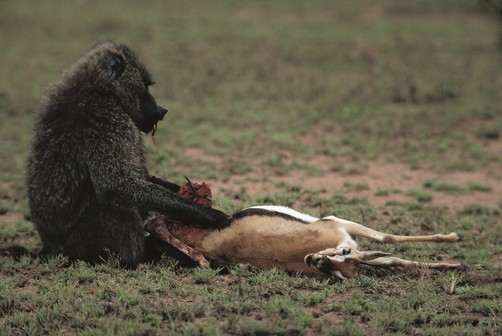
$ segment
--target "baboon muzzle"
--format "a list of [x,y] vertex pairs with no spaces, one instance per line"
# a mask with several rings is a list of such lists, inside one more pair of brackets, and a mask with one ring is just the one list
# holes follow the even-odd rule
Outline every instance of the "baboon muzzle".
[[162,120],[164,116],[165,116],[168,111],[168,110],[164,108],[159,105],[157,105],[157,113],[159,117],[159,120]]

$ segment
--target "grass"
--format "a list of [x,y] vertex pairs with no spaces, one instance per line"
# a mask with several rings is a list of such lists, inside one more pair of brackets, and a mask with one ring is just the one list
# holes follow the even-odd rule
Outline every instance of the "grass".
[[441,192],[446,193],[463,193],[476,191],[485,192],[489,192],[493,189],[488,185],[477,182],[470,182],[463,185],[457,185],[459,184],[438,181],[432,180],[427,180],[423,182],[423,186],[432,190]]
[[428,202],[432,201],[433,197],[433,195],[427,191],[423,190],[413,189],[412,190],[408,190],[406,193],[406,195],[411,197],[415,199],[419,202]]
[[[370,162],[380,160],[403,163],[410,167],[446,175],[452,171],[485,172],[501,170],[502,160],[499,147],[502,115],[500,104],[501,75],[500,22],[477,1],[360,1],[356,2],[294,1],[215,2],[158,1],[66,2],[52,1],[0,1],[0,25],[2,33],[2,59],[0,69],[0,249],[14,243],[36,252],[41,243],[30,221],[23,172],[32,133],[33,113],[45,86],[56,78],[57,74],[97,41],[112,39],[129,44],[149,66],[157,83],[152,90],[158,101],[170,110],[153,141],[145,136],[146,154],[151,172],[181,183],[186,175],[194,181],[206,180],[223,191],[215,195],[215,205],[229,213],[245,206],[266,203],[289,205],[317,216],[333,214],[393,233],[412,234],[458,231],[467,237],[462,243],[447,245],[412,245],[384,246],[361,239],[362,247],[422,261],[449,259],[463,261],[471,267],[469,273],[364,268],[361,277],[342,282],[330,277],[312,277],[275,270],[260,271],[245,264],[226,270],[181,268],[170,258],[132,270],[120,269],[114,259],[96,267],[80,262],[71,263],[62,256],[41,259],[32,254],[18,258],[0,254],[0,328],[2,336],[27,334],[112,335],[200,334],[285,335],[312,334],[341,335],[408,334],[431,335],[495,335],[500,332],[501,222],[502,198],[496,207],[474,202],[451,209],[434,203],[437,198],[482,192],[497,197],[495,182],[447,183],[438,178],[413,187],[383,187],[372,193],[372,185],[356,178],[370,173]],[[340,189],[309,189],[306,180],[334,172],[341,176]],[[406,201],[375,207],[373,197],[404,196]],[[303,176],[279,183],[281,177],[294,177],[299,170]]]

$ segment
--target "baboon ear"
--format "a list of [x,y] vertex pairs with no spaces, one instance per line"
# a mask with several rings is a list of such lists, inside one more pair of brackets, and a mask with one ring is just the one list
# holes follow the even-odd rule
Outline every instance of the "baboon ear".
[[125,69],[125,63],[123,58],[117,55],[114,55],[109,59],[107,64],[107,68],[111,76],[115,79],[116,79],[120,78],[123,73]]

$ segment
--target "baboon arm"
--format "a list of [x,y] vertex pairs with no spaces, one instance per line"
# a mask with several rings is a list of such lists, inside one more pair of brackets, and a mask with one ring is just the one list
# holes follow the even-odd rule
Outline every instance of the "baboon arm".
[[226,226],[228,216],[222,212],[218,210],[201,206],[192,201],[181,196],[159,185],[143,180],[130,180],[127,185],[121,184],[116,185],[110,184],[102,184],[100,188],[96,188],[96,194],[101,202],[111,203],[119,207],[126,207],[150,210],[159,212],[174,219],[178,219],[185,224],[192,226],[212,227],[217,228]]
[[98,158],[86,159],[88,173],[93,185],[98,202],[112,204],[117,207],[129,209],[139,209],[159,212],[171,218],[180,220],[186,225],[216,228],[226,227],[228,216],[219,210],[204,207],[169,190],[165,187],[148,181],[144,176],[142,170],[135,164],[134,153],[128,153],[118,145],[113,146],[113,142],[104,142],[100,143]]
[[164,187],[173,192],[177,193],[181,188],[182,187],[176,184],[151,175],[148,180],[153,183]]

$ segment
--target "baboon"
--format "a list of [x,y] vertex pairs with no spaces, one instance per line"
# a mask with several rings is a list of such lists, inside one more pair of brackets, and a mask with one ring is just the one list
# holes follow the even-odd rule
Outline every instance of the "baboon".
[[143,258],[145,247],[143,223],[150,211],[159,212],[180,220],[189,225],[217,228],[227,220],[227,215],[220,211],[201,206],[176,194],[180,186],[149,175],[146,167],[141,132],[147,133],[154,132],[158,123],[168,111],[159,106],[148,90],[153,83],[152,76],[127,46],[106,41],[93,47],[63,73],[59,81],[49,88],[39,108],[34,138],[27,163],[27,189],[32,219],[43,243],[42,254],[63,253],[71,259],[79,259],[91,262],[100,261],[111,254],[117,256],[123,266],[134,266]]

